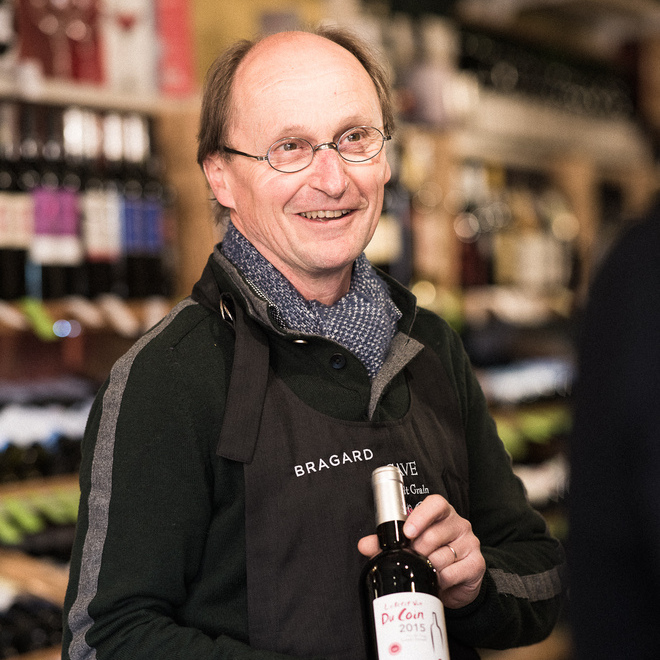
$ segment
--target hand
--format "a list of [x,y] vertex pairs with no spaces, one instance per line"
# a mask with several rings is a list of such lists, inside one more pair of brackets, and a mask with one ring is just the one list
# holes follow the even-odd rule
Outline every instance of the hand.
[[[473,533],[470,522],[460,516],[444,497],[437,495],[429,495],[410,514],[403,528],[404,533],[412,542],[412,548],[429,559],[437,571],[440,590],[440,598],[445,606],[451,608],[460,608],[472,602],[478,595],[486,568],[485,561],[480,550],[480,542]],[[359,551],[364,555],[370,557],[380,552],[376,534],[361,538],[358,544]]]

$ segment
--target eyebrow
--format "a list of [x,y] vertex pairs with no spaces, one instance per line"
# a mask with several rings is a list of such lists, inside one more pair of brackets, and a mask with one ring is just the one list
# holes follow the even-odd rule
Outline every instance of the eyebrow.
[[[376,124],[365,119],[364,116],[352,116],[341,123],[339,128],[335,135],[337,138],[351,128],[358,126],[376,126]],[[308,128],[298,124],[294,125],[292,124],[284,127],[279,133],[280,137],[276,138],[275,141],[289,137],[310,137],[307,132]]]

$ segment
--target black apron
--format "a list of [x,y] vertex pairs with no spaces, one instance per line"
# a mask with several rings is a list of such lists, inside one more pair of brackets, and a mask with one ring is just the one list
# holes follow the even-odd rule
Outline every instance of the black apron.
[[[370,475],[377,466],[396,463],[403,473],[409,509],[434,492],[446,496],[461,516],[467,516],[468,468],[463,426],[456,397],[440,360],[430,349],[424,349],[404,368],[411,394],[411,406],[402,419],[380,423],[343,421],[320,413],[301,401],[269,367],[268,337],[258,324],[245,318],[239,305],[233,308],[236,340],[230,387],[217,454],[244,463],[249,634],[250,647],[303,657],[322,656],[331,660],[362,660],[365,656],[358,588],[360,570],[366,560],[357,550],[358,539],[375,531]],[[450,647],[453,659],[479,657],[471,648],[464,653]]]

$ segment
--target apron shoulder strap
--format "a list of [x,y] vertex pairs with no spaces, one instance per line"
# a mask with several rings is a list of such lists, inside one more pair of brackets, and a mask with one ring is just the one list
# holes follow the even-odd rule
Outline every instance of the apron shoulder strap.
[[269,369],[269,348],[267,336],[256,323],[247,323],[244,310],[228,296],[224,296],[221,302],[222,317],[232,320],[235,332],[234,357],[219,442],[215,453],[225,458],[244,463],[250,463],[253,457],[257,440],[267,385]]

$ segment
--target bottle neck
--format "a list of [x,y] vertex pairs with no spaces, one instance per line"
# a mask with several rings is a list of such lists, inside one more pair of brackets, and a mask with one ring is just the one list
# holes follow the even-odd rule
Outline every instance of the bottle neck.
[[380,546],[382,550],[388,550],[409,547],[410,541],[403,533],[404,521],[396,520],[381,523],[377,528],[377,534]]

